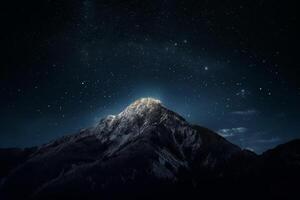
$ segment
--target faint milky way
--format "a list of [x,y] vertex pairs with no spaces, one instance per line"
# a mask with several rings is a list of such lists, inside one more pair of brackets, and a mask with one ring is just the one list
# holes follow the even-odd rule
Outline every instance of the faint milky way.
[[[165,105],[183,115],[188,121],[208,127],[216,131],[227,130],[227,134],[234,136],[229,139],[243,147],[254,149],[259,152],[285,141],[300,136],[298,121],[300,90],[298,79],[299,70],[296,66],[297,53],[294,32],[297,17],[292,5],[275,3],[270,8],[267,2],[247,1],[231,3],[200,1],[146,1],[125,3],[121,1],[100,1],[87,0],[67,2],[46,1],[33,4],[23,3],[16,5],[7,5],[5,29],[4,48],[7,49],[4,56],[3,73],[1,73],[1,114],[3,125],[0,141],[0,146],[25,146],[36,145],[91,125],[100,118],[108,114],[115,114],[138,97],[151,96],[161,99]],[[244,127],[246,131],[241,134],[233,133],[240,127]]]

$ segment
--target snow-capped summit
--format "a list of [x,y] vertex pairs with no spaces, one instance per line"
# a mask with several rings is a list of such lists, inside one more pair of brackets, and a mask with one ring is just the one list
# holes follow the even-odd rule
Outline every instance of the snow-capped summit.
[[144,133],[144,130],[155,127],[163,125],[173,130],[180,126],[185,127],[189,126],[185,119],[176,113],[166,108],[162,105],[161,101],[153,98],[142,98],[135,101],[128,106],[121,112],[117,115],[110,115],[105,118],[101,120],[93,132],[98,134],[100,138],[107,138],[108,134],[110,138],[115,138],[116,134],[122,137],[130,133],[127,138],[138,135]]
[[142,98],[137,100],[131,104],[123,111],[118,115],[121,116],[129,116],[138,115],[142,116],[154,111],[158,109],[161,109],[162,107],[161,101],[153,98],[147,97],[149,98]]
[[152,106],[152,108],[156,106],[160,106],[162,102],[160,100],[149,97],[145,97],[147,98],[141,98],[137,100],[131,104],[130,105],[129,107],[138,109],[138,108],[142,106],[142,107],[146,107],[151,108]]

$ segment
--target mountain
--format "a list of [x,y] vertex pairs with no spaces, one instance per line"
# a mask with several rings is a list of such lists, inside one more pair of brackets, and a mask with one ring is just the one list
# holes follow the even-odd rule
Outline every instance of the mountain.
[[[249,199],[262,194],[266,197],[287,197],[285,190],[289,192],[288,196],[294,195],[294,189],[289,190],[289,185],[299,178],[300,161],[299,154],[300,141],[295,141],[267,152],[260,156],[252,152],[242,149],[210,130],[196,125],[192,125],[179,115],[163,106],[159,100],[148,98],[142,98],[129,105],[126,109],[116,116],[111,115],[103,119],[94,127],[82,130],[76,134],[64,137],[39,147],[26,149],[4,149],[0,150],[1,171],[0,176],[1,180],[0,193],[1,199],[121,199],[176,199],[197,197],[214,199],[224,197]],[[264,190],[263,186],[275,187],[284,185],[284,192],[274,192],[268,188]],[[279,179],[273,178],[273,172]],[[269,173],[268,169],[273,169]]]
[[0,169],[0,180],[9,173],[9,171],[27,160],[32,153],[38,148],[34,147],[32,148],[20,149],[16,148],[12,148],[0,149],[0,164],[1,162]]
[[267,151],[263,153],[253,167],[251,173],[252,179],[259,180],[259,194],[270,197],[273,199],[280,197],[286,199],[299,199],[299,191],[300,169],[300,139],[296,139],[285,144],[280,145],[273,149]]

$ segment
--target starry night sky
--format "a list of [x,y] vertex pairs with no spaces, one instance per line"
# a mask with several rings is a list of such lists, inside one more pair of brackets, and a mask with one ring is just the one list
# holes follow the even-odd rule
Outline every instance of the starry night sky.
[[0,147],[23,147],[41,144],[64,135],[74,133],[80,129],[92,126],[100,119],[109,114],[116,114],[137,98],[148,96],[160,99],[169,108],[179,113],[190,122],[205,126],[217,132],[244,148],[252,149],[259,153],[274,146],[300,136],[299,115],[300,111],[299,50],[299,34],[295,27],[299,20],[296,1],[246,0],[227,1],[205,0],[182,1],[174,0],[146,0],[140,1],[94,0],[76,1],[41,0],[37,1],[12,1],[3,5],[1,21],[2,30],[1,45],[2,49],[0,114],[1,120]]

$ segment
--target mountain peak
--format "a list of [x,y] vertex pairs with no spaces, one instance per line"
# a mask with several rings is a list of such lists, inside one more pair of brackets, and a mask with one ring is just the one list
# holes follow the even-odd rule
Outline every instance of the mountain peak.
[[130,105],[129,107],[134,108],[146,107],[150,108],[156,106],[161,105],[161,101],[160,100],[149,97],[145,97],[147,98],[141,98],[137,100],[131,104]]
[[160,100],[149,97],[145,98],[141,98],[135,101],[131,104],[121,113],[120,113],[121,115],[126,114],[124,115],[141,114],[145,114],[151,112],[160,108],[162,108],[162,105]]

